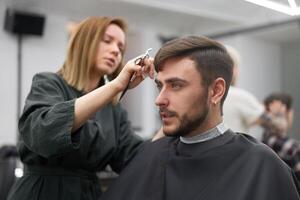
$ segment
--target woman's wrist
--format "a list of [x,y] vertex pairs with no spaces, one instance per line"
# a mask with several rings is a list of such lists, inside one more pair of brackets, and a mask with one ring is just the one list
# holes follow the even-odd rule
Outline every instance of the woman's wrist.
[[109,83],[111,88],[117,93],[119,93],[123,91],[124,87],[125,86],[123,86],[115,79],[110,82]]

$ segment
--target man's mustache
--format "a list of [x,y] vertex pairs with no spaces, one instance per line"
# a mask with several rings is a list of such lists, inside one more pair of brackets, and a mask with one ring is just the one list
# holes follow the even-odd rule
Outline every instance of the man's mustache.
[[165,108],[160,108],[159,110],[160,116],[169,117],[177,116],[177,113],[173,111],[171,111]]

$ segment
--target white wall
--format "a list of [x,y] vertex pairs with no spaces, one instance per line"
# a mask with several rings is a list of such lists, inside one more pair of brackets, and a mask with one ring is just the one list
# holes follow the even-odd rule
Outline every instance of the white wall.
[[[132,122],[133,127],[136,129],[139,134],[145,138],[149,138],[157,131],[160,126],[158,122],[158,112],[154,102],[156,95],[156,88],[153,79],[147,78],[142,84],[133,90],[129,90],[124,97],[121,102],[128,111],[129,118]],[[157,36],[157,32],[153,31],[153,29],[147,28],[142,30],[131,32],[128,35],[127,43],[128,41],[127,52],[124,60],[129,60],[145,52],[149,48],[153,48],[150,54],[153,58],[160,46],[160,43]]]
[[1,123],[0,136],[0,145],[3,143],[14,143],[15,141],[17,129],[16,128],[16,124],[17,118],[16,109],[17,99],[16,101],[17,87],[16,75],[17,73],[17,43],[16,39],[12,36],[4,32],[2,29],[4,22],[5,6],[3,6],[3,2],[0,2],[0,28],[1,26],[0,35],[0,64],[1,68],[0,79],[0,84],[2,87],[1,91],[0,106],[0,119]]
[[289,134],[293,137],[300,139],[300,132],[299,134],[300,126],[300,88],[299,90],[300,82],[299,76],[300,74],[300,41],[296,41],[292,42],[286,43],[282,45],[282,53],[283,51],[282,58],[282,73],[283,79],[282,84],[283,92],[285,92],[291,95],[293,99],[293,106],[295,115],[294,118],[294,122],[292,127],[289,132]]
[[[43,37],[33,36],[24,36],[22,46],[22,71],[23,75],[22,78],[22,109],[26,97],[29,91],[33,74],[42,71],[56,71],[62,64],[64,57],[67,40],[67,35],[65,29],[66,17],[60,16],[52,16],[47,15]],[[5,144],[16,144],[17,126],[17,40],[16,36],[1,29],[0,32],[0,65],[2,68],[0,76],[0,84],[2,85],[0,109],[0,119],[1,123],[0,138],[0,145]],[[5,12],[5,7],[1,1],[0,3],[0,25],[3,27]]]
[[237,86],[245,89],[252,93],[261,101],[269,94],[274,91],[281,90],[281,49],[279,44],[274,43],[246,36],[240,35],[242,36],[236,36],[229,38],[221,39],[224,43],[234,47],[240,54],[241,58],[240,68],[240,72],[239,77],[237,82]]

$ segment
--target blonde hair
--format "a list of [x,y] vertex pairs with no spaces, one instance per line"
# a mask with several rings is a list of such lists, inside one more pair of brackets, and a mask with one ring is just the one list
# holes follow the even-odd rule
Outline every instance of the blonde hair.
[[[68,48],[67,53],[66,59],[62,67],[58,72],[66,81],[70,85],[78,90],[83,91],[90,77],[91,71],[95,64],[97,51],[100,43],[103,38],[106,29],[110,24],[114,24],[118,26],[126,33],[127,26],[124,20],[119,18],[99,17],[90,17],[80,23],[76,29],[70,40]],[[113,80],[119,73],[123,65],[123,58],[124,52],[122,52],[122,60],[119,65],[117,70],[108,78]]]

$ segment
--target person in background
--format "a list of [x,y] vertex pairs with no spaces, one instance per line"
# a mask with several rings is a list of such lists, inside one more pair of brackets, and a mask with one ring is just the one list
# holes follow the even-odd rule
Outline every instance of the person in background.
[[272,150],[249,135],[233,132],[224,125],[222,114],[222,109],[231,81],[233,63],[224,46],[218,42],[205,37],[193,36],[188,36],[165,43],[155,56],[154,63],[157,74],[155,80],[159,93],[155,101],[158,107],[163,126],[163,133],[167,136],[152,142],[144,143],[135,156],[122,172],[118,178],[103,195],[102,200],[185,200],[189,199],[198,200],[268,200],[280,200],[284,199],[299,200],[300,190],[299,185],[293,172]]
[[262,134],[250,132],[250,128],[258,125],[271,128],[280,130],[284,128],[284,125],[275,120],[266,112],[263,104],[251,93],[244,89],[237,87],[236,85],[239,73],[240,54],[231,46],[226,46],[227,50],[231,57],[233,61],[233,75],[230,87],[228,93],[227,99],[224,103],[224,120],[225,124],[233,130],[239,132],[249,134],[259,140],[262,138]]
[[262,141],[274,150],[282,160],[286,162],[294,171],[299,181],[300,181],[300,141],[290,138],[287,133],[293,122],[293,118],[294,112],[292,106],[292,97],[286,93],[282,93],[278,92],[279,93],[273,93],[266,97],[264,101],[265,106],[268,113],[278,120],[282,120],[282,124],[286,124],[286,128],[280,131],[276,129],[270,129],[269,127],[265,127],[265,131],[264,132]]
[[152,59],[146,59],[138,65],[130,61],[123,67],[122,61],[126,44],[126,24],[122,19],[106,17],[90,17],[80,23],[71,37],[65,61],[62,67],[55,73],[46,72],[36,74],[33,78],[31,89],[26,99],[25,106],[19,122],[20,140],[18,146],[19,153],[24,166],[24,175],[11,189],[8,200],[52,200],[56,199],[71,200],[98,200],[101,196],[99,181],[95,172],[102,170],[109,164],[115,172],[119,172],[124,168],[130,158],[139,147],[142,142],[141,138],[134,134],[127,118],[127,113],[118,102],[119,96],[129,82],[135,72],[135,79],[130,82],[129,89],[137,86],[143,79],[144,72],[153,78],[154,67]]
[[264,112],[264,106],[257,99],[254,95],[247,91],[241,88],[236,87],[237,79],[238,79],[239,71],[240,56],[236,50],[230,46],[226,46],[227,49],[234,62],[233,71],[233,76],[230,88],[228,93],[227,100],[224,104],[224,120],[226,124],[233,130],[237,132],[248,133],[249,135],[249,131],[252,126],[260,124],[260,119]]

